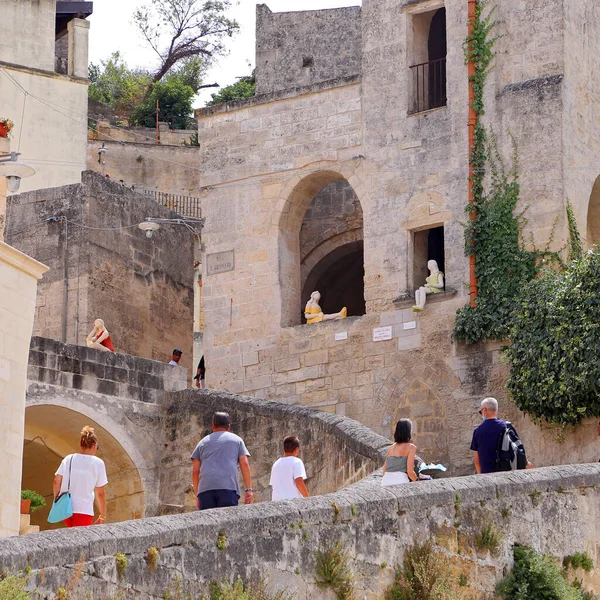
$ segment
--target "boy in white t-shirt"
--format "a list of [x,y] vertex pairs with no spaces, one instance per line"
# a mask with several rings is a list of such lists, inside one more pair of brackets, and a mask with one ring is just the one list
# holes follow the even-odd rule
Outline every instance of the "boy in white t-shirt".
[[298,437],[294,436],[287,436],[284,440],[284,457],[280,458],[274,463],[271,473],[270,485],[272,488],[272,500],[278,500],[300,498],[309,496],[304,480],[307,478],[303,462],[298,457],[300,445]]

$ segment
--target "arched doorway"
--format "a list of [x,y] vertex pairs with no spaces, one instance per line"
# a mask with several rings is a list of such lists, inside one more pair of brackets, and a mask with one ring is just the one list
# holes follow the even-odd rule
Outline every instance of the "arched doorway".
[[64,527],[60,524],[52,525],[46,522],[52,499],[52,484],[55,472],[64,457],[79,450],[79,434],[84,425],[93,426],[99,439],[98,456],[105,461],[109,483],[106,489],[108,522],[115,522],[144,517],[145,511],[145,497],[139,470],[119,441],[104,428],[86,416],[74,410],[54,405],[35,405],[26,407],[22,481],[22,489],[31,489],[41,494],[46,498],[47,506],[33,513],[31,520],[32,525],[39,525],[41,530]]
[[365,314],[364,287],[363,213],[359,199],[349,182],[339,173],[328,171],[319,171],[304,178],[294,189],[284,208],[280,221],[279,249],[280,283],[282,305],[281,326],[286,327],[304,323],[302,310],[312,291],[319,289],[322,297],[321,306],[325,312],[336,312],[347,305],[349,316]]
[[593,186],[588,207],[587,224],[587,232],[586,239],[588,248],[600,244],[600,177],[598,177]]

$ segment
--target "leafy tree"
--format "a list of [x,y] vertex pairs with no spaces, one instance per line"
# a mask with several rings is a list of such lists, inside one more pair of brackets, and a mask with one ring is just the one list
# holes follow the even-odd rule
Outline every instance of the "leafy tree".
[[89,75],[90,82],[89,91],[89,97],[113,108],[120,117],[128,119],[133,109],[143,102],[147,95],[152,79],[149,73],[142,69],[130,69],[125,63],[120,53],[115,51],[107,60],[101,61],[101,65],[89,64]]
[[231,5],[230,0],[151,0],[151,2],[139,7],[134,14],[134,23],[141,34],[159,58],[160,64],[153,76],[153,81],[158,82],[177,65],[194,57],[201,58],[204,64],[209,64],[215,57],[224,53],[225,49],[223,41],[225,37],[231,37],[239,28],[237,22],[226,17],[225,13]]
[[211,100],[206,103],[206,106],[210,106],[223,103],[230,101],[254,96],[256,91],[256,83],[254,75],[251,76],[243,77],[236,82],[222,88],[219,92],[211,94]]
[[177,76],[154,84],[151,92],[143,103],[134,110],[131,115],[131,123],[144,127],[154,127],[156,120],[156,105],[157,99],[159,104],[159,119],[168,122],[173,129],[188,129],[192,110],[192,100],[195,94],[193,88],[185,84]]

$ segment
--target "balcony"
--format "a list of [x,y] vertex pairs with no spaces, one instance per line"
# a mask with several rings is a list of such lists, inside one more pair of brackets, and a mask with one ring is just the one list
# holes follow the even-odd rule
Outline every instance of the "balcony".
[[418,113],[445,106],[447,102],[446,95],[446,58],[442,58],[411,66],[410,65],[411,75],[410,81],[412,85],[412,105],[409,110],[410,114]]

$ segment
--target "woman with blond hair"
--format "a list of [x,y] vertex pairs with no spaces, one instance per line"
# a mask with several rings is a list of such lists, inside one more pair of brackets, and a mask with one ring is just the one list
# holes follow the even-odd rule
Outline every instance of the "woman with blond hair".
[[63,459],[55,475],[53,486],[55,500],[63,493],[69,492],[71,496],[73,515],[64,521],[67,527],[88,526],[92,524],[94,515],[94,500],[95,498],[100,513],[94,524],[102,524],[106,519],[106,504],[105,487],[108,483],[105,465],[102,459],[97,457],[98,443],[97,437],[92,427],[86,426],[81,430],[80,447],[80,452],[69,455]]

